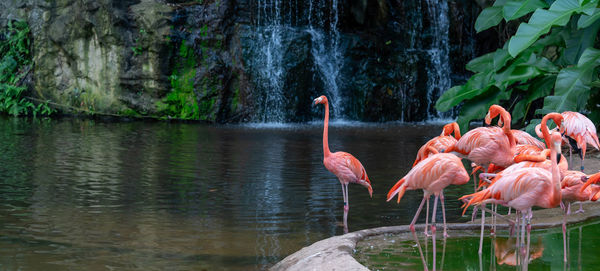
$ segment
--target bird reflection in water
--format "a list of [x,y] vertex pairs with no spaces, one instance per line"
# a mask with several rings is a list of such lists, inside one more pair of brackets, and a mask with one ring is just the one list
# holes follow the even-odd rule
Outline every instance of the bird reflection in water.
[[[494,252],[496,259],[496,264],[501,265],[517,266],[518,262],[518,247],[515,238],[494,238],[493,241],[494,248]],[[527,258],[530,259],[524,263],[527,264],[535,259],[540,258],[543,254],[544,248],[541,237],[538,237],[537,242],[531,243],[529,249],[530,253]]]

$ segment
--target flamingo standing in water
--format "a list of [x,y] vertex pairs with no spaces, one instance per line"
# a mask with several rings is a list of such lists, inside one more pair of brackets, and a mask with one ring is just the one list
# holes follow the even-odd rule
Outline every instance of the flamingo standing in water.
[[[431,155],[439,152],[443,152],[450,147],[454,145],[461,136],[459,127],[457,123],[453,122],[445,125],[440,136],[435,137],[430,140],[419,149],[417,156],[413,164],[413,168],[421,161],[425,159]],[[424,232],[428,237],[429,201],[429,197],[426,201],[426,220]],[[440,194],[440,199],[444,199],[443,193]],[[452,133],[454,133],[454,137],[451,137]]]
[[511,207],[517,210],[517,213],[522,213],[521,244],[523,244],[523,238],[525,223],[527,219],[527,239],[529,244],[530,232],[531,228],[530,221],[532,214],[530,209],[534,206],[545,208],[554,208],[560,204],[562,197],[560,179],[561,178],[557,162],[557,153],[560,153],[561,136],[559,132],[555,132],[549,137],[552,145],[551,152],[551,170],[533,167],[520,169],[510,172],[503,172],[497,175],[489,187],[481,191],[468,195],[462,197],[461,199],[471,198],[465,208],[465,212],[469,205],[478,205],[488,203],[496,203]]
[[[410,229],[416,241],[418,242],[414,226],[426,200],[432,195],[435,195],[433,208],[431,232],[433,236],[434,254],[435,256],[436,213],[437,202],[442,190],[451,184],[458,185],[464,184],[468,182],[470,178],[460,159],[453,154],[445,153],[436,153],[436,149],[431,148],[427,148],[434,153],[427,158],[420,162],[414,167],[390,189],[387,195],[387,201],[390,201],[394,196],[398,195],[398,204],[406,191],[407,190],[423,189],[424,195],[417,211],[410,225]],[[448,237],[447,233],[444,200],[442,196],[441,201],[444,226],[444,237]],[[422,251],[419,245],[419,248],[422,261],[425,267],[427,266],[424,260]],[[435,257],[433,264],[435,270]]]
[[373,191],[366,171],[360,161],[350,154],[345,152],[339,152],[331,153],[328,144],[328,134],[329,108],[328,99],[324,95],[314,99],[313,107],[319,104],[325,104],[325,112],[323,136],[323,149],[324,157],[323,162],[326,168],[332,173],[337,176],[342,186],[342,190],[344,202],[344,213],[343,220],[345,233],[348,231],[347,220],[349,209],[348,187],[349,183],[357,183],[366,187],[368,190],[371,197]]

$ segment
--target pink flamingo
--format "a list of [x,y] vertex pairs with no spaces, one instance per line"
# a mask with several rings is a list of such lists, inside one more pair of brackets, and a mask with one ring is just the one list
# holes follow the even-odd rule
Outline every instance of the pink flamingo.
[[502,128],[496,127],[479,127],[469,131],[458,140],[456,144],[444,152],[454,152],[470,160],[475,163],[486,167],[491,163],[501,167],[507,167],[513,164],[513,159],[515,152],[516,141],[510,128],[510,116],[506,110],[500,106],[496,105],[491,105],[485,119],[486,123],[490,124],[492,119],[499,115],[503,118],[504,124]]
[[[595,174],[598,176],[588,176],[582,172],[578,171],[566,171],[562,180],[561,179],[562,195],[561,207],[564,211],[563,222],[562,226],[563,234],[563,247],[566,252],[566,219],[569,214],[570,216],[570,207],[572,202],[581,202],[590,200],[592,201],[596,201],[600,195],[600,187],[596,186],[588,186],[592,183],[586,185],[585,181],[591,178],[594,179],[598,178],[600,174]],[[565,252],[564,257],[564,261],[567,262],[567,257]]]
[[587,145],[587,143],[600,150],[600,143],[597,136],[595,125],[585,116],[577,112],[566,111],[561,114],[564,118],[565,136],[570,144],[570,160],[573,147],[579,153],[581,160],[581,171],[584,172],[584,162]]
[[[460,129],[457,123],[453,122],[445,125],[442,132],[440,136],[435,137],[430,140],[419,149],[417,156],[413,164],[413,168],[417,164],[424,159],[428,157],[426,153],[428,154],[427,149],[428,147],[432,147],[439,152],[443,152],[447,149],[453,145],[461,138]],[[454,132],[454,137],[450,136]]]
[[[537,167],[519,169],[512,172],[502,172],[496,176],[488,188],[472,194],[461,197],[461,199],[471,198],[465,208],[465,212],[469,205],[479,205],[487,203],[495,203],[512,207],[522,214],[522,236],[524,233],[525,220],[527,219],[527,239],[529,244],[530,232],[531,228],[530,221],[532,214],[530,209],[534,206],[545,208],[554,208],[560,204],[562,197],[560,181],[560,174],[557,162],[557,152],[560,153],[561,136],[559,132],[554,132],[550,138],[552,146],[551,151],[551,171]],[[523,244],[523,237],[521,237],[521,244]]]
[[[434,200],[431,231],[434,238],[434,256],[435,254],[435,245],[436,223],[435,217],[438,198],[441,194],[441,201],[444,226],[444,237],[448,236],[447,232],[445,212],[444,201],[442,190],[451,184],[458,185],[464,184],[468,182],[470,178],[460,159],[453,154],[445,153],[436,153],[423,160],[414,167],[390,189],[387,195],[387,201],[390,201],[394,196],[398,195],[398,204],[406,191],[407,190],[423,189],[424,195],[417,211],[410,225],[410,229],[415,239],[418,242],[414,226],[425,202],[433,193]],[[419,249],[424,266],[426,266],[420,246]],[[432,147],[428,149],[435,152]],[[433,264],[435,269],[435,256]]]
[[372,191],[371,183],[363,166],[360,161],[350,154],[345,152],[339,152],[331,153],[328,144],[328,135],[329,107],[328,100],[324,95],[314,99],[314,106],[321,104],[325,104],[325,113],[323,137],[323,146],[324,158],[323,162],[326,168],[332,173],[337,176],[342,186],[342,190],[344,202],[344,213],[343,220],[345,233],[348,229],[347,224],[347,219],[349,208],[348,187],[349,183],[357,183],[367,188],[371,198],[373,190]]

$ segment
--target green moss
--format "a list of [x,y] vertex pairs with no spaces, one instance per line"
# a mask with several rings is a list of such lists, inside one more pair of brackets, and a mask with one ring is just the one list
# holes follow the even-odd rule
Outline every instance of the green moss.
[[184,42],[179,46],[178,56],[180,60],[169,79],[171,84],[171,90],[161,102],[156,104],[159,114],[170,118],[187,119],[191,119],[195,120],[200,119],[198,107],[194,92],[194,80],[196,73],[196,56],[191,48]]

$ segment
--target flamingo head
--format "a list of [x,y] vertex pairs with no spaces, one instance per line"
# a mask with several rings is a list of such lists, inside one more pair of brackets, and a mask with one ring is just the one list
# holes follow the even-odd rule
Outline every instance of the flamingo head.
[[368,177],[367,176],[364,180],[362,179],[358,181],[358,185],[359,184],[367,188],[371,198],[372,198],[373,188],[372,190],[371,183]]
[[455,124],[458,125],[454,122],[452,123],[446,124],[443,128],[442,136],[448,136],[452,134],[455,130]]
[[[490,106],[490,107],[487,114],[486,113],[485,122],[488,126],[489,125],[491,124],[491,120],[495,118],[496,116],[500,115],[500,118],[498,124],[499,126],[503,126],[505,121],[509,121],[507,122],[510,123],[510,116],[506,110],[502,107],[494,104],[495,105]],[[508,118],[506,119],[503,118]]]
[[326,104],[328,102],[328,98],[327,100],[326,96],[323,95],[313,100],[313,106],[316,106],[318,104]]

